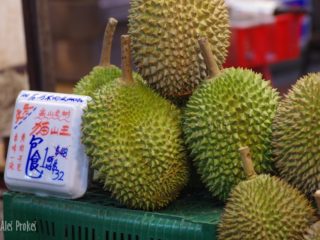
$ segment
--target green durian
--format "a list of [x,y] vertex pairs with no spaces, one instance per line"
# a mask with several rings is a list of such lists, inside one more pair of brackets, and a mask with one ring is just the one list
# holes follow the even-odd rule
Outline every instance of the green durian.
[[199,173],[203,181],[212,194],[222,201],[226,200],[232,188],[245,178],[241,165],[241,161],[238,154],[238,149],[240,146],[247,145],[253,146],[252,150],[256,167],[257,173],[271,172],[273,168],[271,160],[271,127],[278,103],[279,96],[277,92],[271,87],[269,82],[262,79],[261,75],[255,73],[250,70],[231,68],[220,71],[214,62],[214,58],[208,49],[210,48],[206,40],[202,39],[200,42],[203,53],[210,71],[210,78],[198,88],[190,98],[185,109],[183,119],[183,128],[186,142]]
[[215,58],[219,66],[222,66],[226,58],[230,35],[228,11],[224,0],[131,0],[131,8],[129,11],[129,32],[132,37],[133,60],[137,67],[138,71],[149,85],[163,96],[170,98],[181,96],[190,95],[193,91],[207,76],[207,70],[197,44],[197,40],[199,35],[207,37],[215,53]]
[[244,168],[247,176],[247,180],[241,182],[233,189],[227,203],[219,225],[219,240],[301,240],[307,228],[314,217],[314,210],[304,195],[284,181],[276,177],[263,174],[261,175],[256,175],[248,148],[242,148],[241,152]]
[[115,66],[110,64],[111,52],[112,43],[113,37],[117,23],[117,20],[113,18],[110,18],[106,27],[103,44],[101,57],[99,66],[94,67],[92,71],[78,82],[73,90],[74,94],[85,95],[92,97],[93,93],[94,93],[104,85],[109,83],[121,76],[121,70]]
[[122,36],[122,42],[123,74],[121,78],[113,82],[112,86],[103,86],[100,91],[93,96],[93,101],[89,103],[83,118],[83,142],[86,147],[86,152],[92,160],[92,167],[97,170],[99,179],[103,182],[106,190],[110,191],[115,198],[128,207],[136,209],[153,210],[164,207],[176,198],[187,182],[189,173],[182,136],[181,121],[181,113],[179,109],[161,97],[148,87],[137,74],[132,76],[130,61],[130,36]]
[[320,73],[313,73],[301,78],[297,82],[281,102],[277,111],[273,126],[273,149],[275,165],[279,172],[281,177],[306,194],[310,197],[320,186]]
[[[311,225],[310,228],[308,228],[305,234],[303,239],[306,240],[320,240],[320,220],[318,220],[318,221]],[[320,190],[317,190],[314,195],[315,201],[316,201],[317,209],[317,218],[319,218],[320,216]]]

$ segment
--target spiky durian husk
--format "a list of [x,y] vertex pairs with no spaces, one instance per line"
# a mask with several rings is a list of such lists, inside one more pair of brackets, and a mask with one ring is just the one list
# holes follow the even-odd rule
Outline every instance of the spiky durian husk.
[[92,97],[94,93],[100,89],[104,84],[108,84],[114,80],[120,77],[122,72],[120,69],[115,66],[110,65],[112,66],[106,67],[100,66],[94,67],[92,71],[78,82],[73,90],[74,94],[84,95]]
[[194,162],[203,181],[211,192],[221,200],[225,200],[233,187],[245,178],[242,168],[242,164],[238,149],[242,146],[250,146],[254,160],[254,164],[258,173],[269,172],[272,170],[272,166],[270,157],[271,153],[271,127],[277,106],[279,97],[277,92],[270,86],[269,82],[262,80],[261,75],[248,70],[231,68],[225,70],[214,79],[203,84],[193,95],[190,99],[185,110],[183,128],[185,135],[186,142],[191,152]]
[[239,184],[232,190],[219,226],[219,240],[264,240],[300,240],[308,227],[314,216],[314,211],[306,198],[297,190],[285,182],[275,177],[271,177],[267,175],[260,175],[250,180],[244,181]]
[[275,165],[279,171],[282,178],[283,178],[309,196],[320,188],[320,73],[308,75],[299,80],[288,93],[280,104],[273,125],[273,141],[275,160]]
[[307,232],[304,236],[304,240],[320,240],[320,222],[317,222],[311,226],[307,231]]
[[112,192],[113,196],[128,207],[149,210],[154,210],[165,206],[176,198],[182,188],[186,185],[188,177],[188,168],[181,134],[180,111],[173,105],[156,94],[142,83],[136,83],[129,85],[115,83],[111,86],[104,87],[99,93],[94,95],[93,100],[84,114],[83,127],[83,140],[88,154],[92,159],[92,165],[99,172],[99,177],[103,182],[106,189]]
[[198,40],[199,36],[207,38],[210,43],[218,65],[220,66],[224,63],[227,53],[227,49],[229,45],[229,21],[228,12],[224,0],[131,0],[131,7],[129,17],[129,32],[132,38],[133,58],[139,72],[150,86],[166,97],[172,97],[191,94],[196,87],[207,77],[206,66],[204,62],[198,46]]

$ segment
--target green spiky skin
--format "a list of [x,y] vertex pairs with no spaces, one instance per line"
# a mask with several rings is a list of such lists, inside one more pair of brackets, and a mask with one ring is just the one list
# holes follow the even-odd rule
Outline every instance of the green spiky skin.
[[320,222],[317,222],[311,226],[307,231],[307,232],[304,237],[304,240],[320,240]]
[[219,226],[219,240],[296,240],[301,239],[314,216],[314,211],[306,198],[297,190],[285,182],[275,177],[271,177],[267,175],[260,175],[252,179],[242,182],[235,187],[231,193]]
[[250,146],[254,161],[257,173],[272,172],[271,153],[271,147],[272,123],[277,106],[279,97],[277,92],[270,86],[269,82],[262,80],[261,75],[248,70],[230,68],[225,70],[215,78],[203,84],[193,95],[190,99],[185,110],[184,115],[183,128],[187,145],[191,151],[191,155],[203,181],[213,195],[224,201],[227,197],[233,187],[245,178],[242,168],[242,162],[238,150],[241,146]]
[[190,95],[193,91],[207,76],[206,67],[198,46],[198,40],[199,36],[206,37],[209,41],[219,67],[224,63],[227,53],[230,33],[228,12],[224,0],[131,0],[131,7],[129,17],[129,32],[132,37],[132,42],[133,58],[139,72],[150,86],[164,96],[171,97]]
[[87,153],[92,160],[92,165],[98,172],[100,180],[104,183],[105,189],[111,192],[115,198],[128,207],[136,209],[153,210],[164,207],[174,200],[188,181],[188,166],[183,145],[181,125],[181,113],[175,106],[155,93],[140,81],[135,74],[136,83],[129,85],[118,83],[103,88],[99,93],[94,95],[93,100],[84,114],[83,125],[83,143],[85,144]]
[[87,75],[80,80],[76,85],[73,91],[75,94],[84,95],[92,97],[95,92],[100,89],[103,85],[108,84],[114,80],[120,77],[122,72],[120,69],[115,66],[111,65],[112,66],[106,67],[100,66],[94,67],[92,71]]
[[320,186],[320,108],[320,73],[308,75],[299,80],[280,103],[273,126],[273,143],[275,159],[275,165],[279,171],[280,176],[306,194],[310,197]]

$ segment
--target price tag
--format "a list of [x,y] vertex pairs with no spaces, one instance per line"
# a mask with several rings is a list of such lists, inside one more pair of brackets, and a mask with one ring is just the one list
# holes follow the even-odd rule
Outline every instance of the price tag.
[[60,196],[68,198],[76,198],[84,194],[86,190],[88,177],[88,161],[81,143],[81,120],[84,108],[86,108],[89,97],[76,95],[28,91],[22,91],[17,99],[14,114],[6,165],[5,174],[5,180],[9,189],[20,191],[31,192],[38,194]]

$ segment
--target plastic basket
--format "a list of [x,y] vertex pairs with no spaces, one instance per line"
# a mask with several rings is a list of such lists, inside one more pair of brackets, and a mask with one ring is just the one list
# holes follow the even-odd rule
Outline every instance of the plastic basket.
[[217,227],[222,211],[222,206],[216,203],[209,197],[189,196],[176,201],[165,210],[154,212],[150,212],[127,209],[117,203],[109,198],[104,194],[93,192],[86,194],[84,198],[76,201],[34,196],[27,194],[9,192],[4,194],[4,219],[6,222],[17,221],[21,223],[32,222],[36,222],[36,231],[19,231],[13,227],[12,231],[5,231],[5,240],[27,239],[34,240],[38,239],[61,240],[180,240],[204,240],[208,239],[212,240],[216,239]]
[[226,61],[225,67],[235,66],[244,67],[257,67],[282,61],[291,60],[298,58],[300,54],[300,36],[303,18],[299,15],[289,14],[283,14],[275,17],[275,22],[273,23],[260,25],[244,28],[232,28],[232,35],[230,48],[228,57]]
[[294,59],[299,57],[300,53],[300,42],[302,23],[302,19],[303,21],[302,15],[285,14],[277,17],[277,20],[275,32],[277,44],[275,44],[276,48],[277,58],[278,61],[289,60]]

